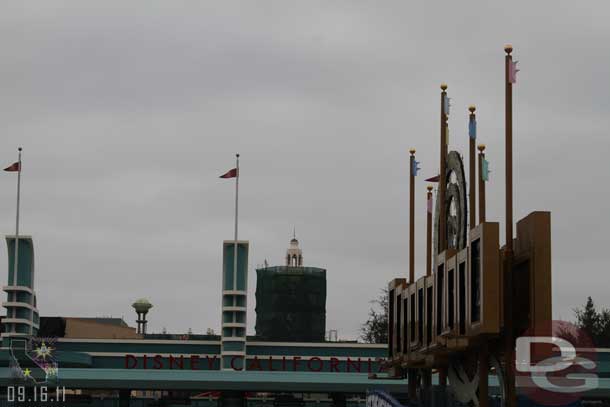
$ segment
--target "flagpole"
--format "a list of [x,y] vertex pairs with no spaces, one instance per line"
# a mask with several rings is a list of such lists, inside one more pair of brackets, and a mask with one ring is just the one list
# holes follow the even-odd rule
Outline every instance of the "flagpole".
[[236,157],[236,168],[235,199],[235,214],[234,237],[234,258],[233,267],[234,281],[237,281],[236,276],[237,278],[237,261],[238,239],[238,201],[239,179],[239,155],[237,152]]
[[506,54],[505,59],[505,164],[506,168],[505,175],[506,213],[504,262],[504,309],[506,368],[506,407],[514,407],[516,403],[514,371],[514,332],[512,299],[513,293],[513,201],[513,191],[512,166],[513,162],[512,151],[512,81],[511,72],[514,68],[511,54],[513,50],[512,45],[506,45],[504,49]]
[[433,188],[430,184],[427,187],[427,196],[426,223],[427,227],[426,240],[426,276],[432,276],[432,192]]
[[21,169],[21,155],[22,149],[20,146],[18,149],[18,166],[17,189],[16,216],[15,242],[14,257],[13,283],[14,287],[18,285],[17,279],[18,275],[18,268],[19,228],[20,206],[20,191]]
[[414,196],[414,180],[415,176],[414,172],[415,158],[416,149],[410,149],[410,193],[409,224],[409,284],[415,283],[414,272],[414,224],[415,220],[414,213],[414,207],[415,203]]
[[485,144],[479,144],[477,148],[478,148],[479,152],[478,158],[479,186],[479,223],[482,223],[486,221],[486,207],[485,184],[485,180],[483,177],[483,163],[485,159]]
[[[469,221],[470,229],[473,229],[476,225],[476,180],[476,166],[475,162],[476,154],[475,144],[476,140],[476,134],[469,134],[469,207],[470,211],[469,216]],[[468,109],[470,112],[469,123],[469,133],[471,133],[470,126],[476,126],[476,118],[475,114],[476,108],[473,104]]]
[[447,233],[446,224],[446,170],[447,148],[447,113],[445,110],[445,106],[447,95],[447,86],[444,82],[441,86],[441,104],[440,127],[440,170],[438,194],[439,210],[439,230],[438,253],[442,253],[447,248],[446,231]]

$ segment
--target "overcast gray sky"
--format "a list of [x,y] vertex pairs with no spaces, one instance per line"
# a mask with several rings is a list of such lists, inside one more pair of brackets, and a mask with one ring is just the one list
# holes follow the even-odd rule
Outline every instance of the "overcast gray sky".
[[[604,1],[447,2],[442,6],[433,2],[292,1],[220,2],[170,1],[79,1],[3,1],[0,14],[0,120],[2,161],[7,165],[15,160],[17,146],[23,145],[22,231],[35,237],[38,306],[43,316],[123,316],[134,325],[133,300],[144,295],[155,305],[149,316],[151,331],[220,330],[221,241],[232,238],[234,183],[217,177],[234,165],[234,152],[241,152],[240,237],[250,240],[248,333],[254,333],[255,267],[266,259],[272,264],[281,263],[295,225],[307,265],[328,268],[327,329],[338,329],[341,338],[355,338],[373,297],[393,278],[408,274],[408,149],[416,147],[423,174],[417,180],[417,276],[424,274],[425,177],[437,174],[439,83],[447,81],[453,105],[450,118],[451,148],[467,151],[467,105],[477,104],[479,142],[487,143],[492,172],[488,188],[488,219],[503,222],[504,43],[513,43],[521,71],[514,91],[515,219],[535,210],[552,210],[554,317],[572,318],[572,308],[585,302],[587,294],[609,308],[607,258],[610,224],[608,205],[610,81],[610,3]],[[15,175],[5,173],[0,180],[0,230],[14,233]],[[6,250],[0,250],[0,264],[6,264]]]

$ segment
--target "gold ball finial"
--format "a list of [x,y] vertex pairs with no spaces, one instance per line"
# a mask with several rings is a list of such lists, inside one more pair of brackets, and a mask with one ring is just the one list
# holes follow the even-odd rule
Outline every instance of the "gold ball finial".
[[440,87],[443,91],[447,91],[446,90],[448,87],[446,83],[442,83],[440,86]]
[[480,152],[482,153],[485,149],[486,148],[485,144],[479,144],[477,147]]
[[511,44],[506,44],[508,45],[505,45],[504,49],[507,54],[510,55],[513,50],[513,48]]
[[427,188],[428,192],[431,192],[433,190],[433,186],[432,185],[428,185]]
[[469,113],[474,113],[476,110],[476,106],[474,105],[470,105],[468,108],[468,110],[471,112]]
[[410,149],[409,151],[411,155],[414,155],[416,152],[416,150],[414,149]]

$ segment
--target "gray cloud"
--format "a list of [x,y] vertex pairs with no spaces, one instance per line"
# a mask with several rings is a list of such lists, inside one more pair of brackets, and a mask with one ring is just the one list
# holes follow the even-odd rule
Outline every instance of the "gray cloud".
[[[372,299],[391,278],[407,275],[408,237],[408,148],[417,147],[423,175],[417,182],[417,274],[424,274],[424,178],[437,172],[439,83],[446,81],[454,104],[450,121],[452,147],[466,152],[466,106],[477,103],[480,142],[486,142],[493,173],[488,189],[488,218],[503,221],[503,44],[512,42],[522,70],[515,91],[515,205],[517,219],[536,209],[553,211],[554,310],[565,319],[589,295],[608,306],[603,256],[610,222],[607,215],[608,131],[610,53],[606,52],[610,34],[608,2],[577,3],[564,1],[513,2],[500,5],[478,2],[417,6],[402,2],[210,2],[50,2],[31,5],[6,1],[0,19],[2,59],[0,66],[0,118],[4,161],[11,163],[16,145],[24,145],[22,229],[36,238],[38,304],[43,315],[124,315],[133,323],[130,305],[134,298],[147,295],[156,306],[150,314],[152,330],[197,331],[219,327],[221,240],[232,238],[233,183],[216,178],[232,166],[235,151],[242,153],[240,236],[251,241],[249,323],[253,330],[254,314],[255,265],[267,260],[280,263],[294,224],[302,244],[306,263],[328,268],[327,329],[338,328],[341,337],[355,337]],[[14,178],[6,173],[0,181],[0,224],[10,234],[14,226]]]

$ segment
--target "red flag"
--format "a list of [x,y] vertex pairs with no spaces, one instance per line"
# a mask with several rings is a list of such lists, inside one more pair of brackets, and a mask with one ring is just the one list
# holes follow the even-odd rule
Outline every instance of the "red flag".
[[8,167],[5,168],[4,171],[11,172],[15,172],[20,171],[20,163],[18,162],[16,162],[14,163]]
[[433,177],[432,177],[425,180],[427,182],[439,182],[440,178],[440,175],[438,175]]
[[238,173],[238,172],[237,168],[233,168],[224,174],[219,177],[222,178],[233,178],[237,177]]

